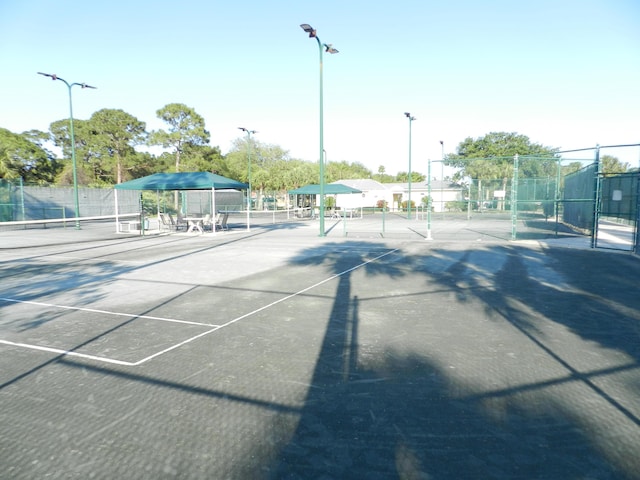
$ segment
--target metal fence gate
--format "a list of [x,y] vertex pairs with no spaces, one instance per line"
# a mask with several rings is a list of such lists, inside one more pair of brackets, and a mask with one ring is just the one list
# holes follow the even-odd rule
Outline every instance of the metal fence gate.
[[594,248],[607,248],[639,252],[638,243],[638,210],[640,178],[640,173],[634,172],[611,175],[605,174],[598,174],[596,210],[594,223],[593,244]]

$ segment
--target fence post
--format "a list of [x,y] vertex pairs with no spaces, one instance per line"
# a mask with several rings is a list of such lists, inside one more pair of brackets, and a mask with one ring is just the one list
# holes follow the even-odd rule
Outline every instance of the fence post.
[[518,154],[514,154],[514,162],[513,175],[511,197],[511,212],[512,228],[511,239],[516,241],[517,235],[517,206],[518,184],[518,161],[519,159]]
[[428,163],[428,171],[427,178],[428,176],[428,181],[427,196],[428,194],[427,203],[427,236],[425,240],[432,240],[431,225],[431,166],[431,161],[429,158]]
[[640,174],[636,174],[636,209],[635,228],[635,232],[633,250],[634,254],[639,254],[640,244]]
[[554,210],[556,222],[555,225],[555,234],[557,238],[558,232],[560,201],[561,201],[560,197],[560,193],[561,171],[561,158],[559,157],[557,161],[556,183],[555,188],[555,193]]
[[595,183],[594,188],[593,211],[593,223],[591,243],[591,248],[596,248],[597,244],[598,225],[599,219],[600,197],[600,177],[601,173],[600,150],[600,145],[597,143],[595,151],[595,168],[594,181]]
[[346,237],[347,235],[346,214],[346,210],[344,207],[342,210],[343,218],[342,217],[343,228],[343,236]]
[[25,208],[24,191],[24,187],[23,178],[19,177],[20,194],[21,204],[21,213],[22,221],[26,221]]
[[468,192],[467,211],[467,220],[470,220],[471,216],[472,204],[471,205],[472,199],[471,193],[472,191],[473,180],[470,176],[470,180],[468,188]]

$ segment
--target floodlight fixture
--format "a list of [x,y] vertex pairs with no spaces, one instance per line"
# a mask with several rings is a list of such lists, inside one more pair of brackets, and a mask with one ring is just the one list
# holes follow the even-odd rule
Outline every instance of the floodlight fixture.
[[314,38],[316,35],[316,30],[312,28],[309,24],[301,24],[300,26],[305,32],[309,34],[309,38]]
[[324,44],[325,50],[326,53],[335,54],[339,53],[339,51],[333,47],[332,48],[332,44]]
[[62,81],[66,85],[68,90],[70,115],[69,119],[70,125],[70,137],[72,158],[73,180],[75,211],[75,227],[78,231],[80,229],[79,200],[78,190],[77,169],[75,146],[72,99],[72,86],[79,86],[83,89],[87,88],[94,89],[98,88],[84,83],[70,83],[55,74],[50,74],[42,72],[36,72],[39,74],[52,79],[53,81],[58,80]]

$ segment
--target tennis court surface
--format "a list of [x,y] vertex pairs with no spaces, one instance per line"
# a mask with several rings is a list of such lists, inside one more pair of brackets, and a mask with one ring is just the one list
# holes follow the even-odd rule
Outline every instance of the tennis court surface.
[[385,238],[365,229],[342,235],[340,220],[328,222],[329,236],[319,238],[316,222],[290,223],[205,235],[182,234],[137,236],[111,233],[110,229],[0,231],[0,477],[13,479],[160,478],[205,479],[308,479],[378,478],[423,479],[640,478],[640,297],[640,259],[626,252],[569,248],[545,241],[510,241],[497,234],[485,234],[471,221],[434,225],[434,240],[426,241],[421,227],[389,221]]

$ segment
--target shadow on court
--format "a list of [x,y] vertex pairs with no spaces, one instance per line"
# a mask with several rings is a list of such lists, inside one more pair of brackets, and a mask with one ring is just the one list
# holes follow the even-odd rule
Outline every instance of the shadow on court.
[[[40,262],[35,252],[24,262],[25,270],[17,273],[9,261],[0,265],[6,278],[35,279],[32,285],[15,280],[1,295],[36,301],[46,296],[65,295],[86,307],[97,303],[114,288],[126,292],[144,281],[150,285],[148,296],[135,297],[137,313],[201,319],[213,324],[235,321],[223,330],[197,339],[138,367],[110,365],[88,360],[7,349],[3,359],[1,458],[9,477],[98,478],[431,479],[638,478],[640,438],[640,301],[637,296],[640,263],[634,256],[589,250],[530,248],[507,243],[450,245],[421,242],[313,241],[296,250],[289,231],[258,231],[251,235],[210,241],[196,238],[136,239],[111,251],[91,250],[91,261]],[[165,348],[164,325],[156,324],[142,335],[123,336],[127,351]],[[62,313],[51,311],[31,319],[26,315],[18,333],[33,335],[60,322]],[[122,319],[69,349],[96,343],[139,320]],[[236,278],[224,279],[224,270],[244,256],[254,269]],[[258,265],[272,255],[285,257],[284,266]],[[89,245],[63,250],[77,255]],[[9,304],[0,302],[0,312],[9,312]],[[84,318],[69,322],[88,327]],[[208,264],[216,260],[220,273]],[[117,286],[126,277],[126,288]]]
[[[341,276],[306,403],[294,436],[277,461],[272,478],[420,478],[439,479],[462,478],[634,478],[639,465],[634,453],[640,435],[633,435],[634,446],[614,445],[616,432],[608,439],[583,424],[579,417],[589,417],[593,402],[584,400],[585,394],[606,405],[626,428],[640,428],[638,404],[629,409],[600,385],[597,379],[625,371],[634,373],[633,380],[624,386],[639,394],[638,371],[640,357],[637,301],[633,287],[640,275],[637,261],[590,252],[590,264],[584,266],[585,254],[569,251],[549,252],[580,293],[562,293],[563,285],[545,285],[530,279],[522,258],[528,251],[507,247],[495,247],[496,251],[486,255],[507,258],[488,286],[464,273],[474,266],[470,252],[449,258],[450,267],[436,274],[424,269],[416,278],[423,258],[404,257],[401,266],[371,264],[364,266],[368,277],[381,282],[407,275],[421,284],[437,284],[463,304],[476,302],[485,312],[476,312],[521,333],[521,340],[564,371],[558,376],[528,378],[531,358],[518,360],[520,373],[515,383],[500,387],[500,361],[485,362],[493,371],[478,373],[478,390],[455,383],[446,367],[432,360],[429,348],[402,350],[386,348],[374,362],[362,361],[360,327],[368,317],[352,287],[351,272]],[[580,339],[626,353],[629,358],[623,365],[587,372],[570,361],[574,353],[544,335],[536,325],[540,316],[571,329]],[[453,329],[446,347],[460,363],[473,362],[478,350],[490,355],[482,333],[455,331],[466,322],[439,322],[442,327]],[[443,313],[437,302],[417,303],[413,310],[389,309],[387,335],[397,335],[398,324],[406,324],[410,314],[414,323],[426,322]],[[341,259],[328,256],[322,258],[338,273],[350,268]],[[611,309],[611,301],[628,306],[629,317]],[[610,272],[604,286],[594,272],[603,268]],[[565,387],[566,403],[558,402],[556,393],[544,394]],[[617,276],[612,261],[628,272]],[[405,334],[420,334],[420,328],[416,326]],[[450,251],[435,252],[448,258]]]

